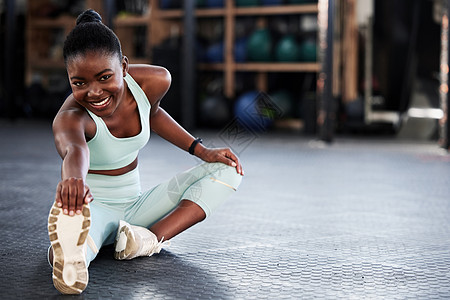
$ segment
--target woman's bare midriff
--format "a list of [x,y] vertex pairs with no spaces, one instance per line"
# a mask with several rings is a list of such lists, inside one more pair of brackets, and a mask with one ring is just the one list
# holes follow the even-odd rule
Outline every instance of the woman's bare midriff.
[[136,158],[133,162],[126,166],[118,169],[110,170],[89,170],[88,173],[93,174],[105,175],[112,176],[117,176],[125,174],[133,170],[137,167],[138,163],[138,159]]

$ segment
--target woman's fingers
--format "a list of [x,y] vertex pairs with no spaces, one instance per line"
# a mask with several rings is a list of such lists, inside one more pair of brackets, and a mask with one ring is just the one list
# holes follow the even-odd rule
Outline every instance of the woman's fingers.
[[84,184],[82,180],[81,179],[77,179],[76,183],[77,189],[76,201],[75,212],[77,214],[81,214],[82,207],[84,199],[84,194],[85,196],[84,189]]
[[58,207],[62,207],[63,206],[62,202],[61,193],[62,187],[61,183],[58,183],[56,191],[55,201]]
[[61,191],[61,196],[63,213],[66,214],[68,214],[69,202],[69,187],[63,183],[62,182]]
[[231,160],[233,161],[233,162],[232,166],[237,168],[236,169],[237,173],[244,175],[243,169],[238,157],[229,149],[227,149],[227,151],[225,155],[227,157]]
[[84,199],[84,203],[88,204],[88,203],[92,202],[93,198],[92,193],[91,195],[90,189],[86,184],[85,186],[85,192]]
[[211,161],[216,161],[224,163],[232,167],[236,167],[236,172],[241,175],[245,175],[244,174],[241,163],[240,162],[238,156],[233,153],[231,149],[227,148],[223,148],[221,149],[212,149],[212,151],[216,153],[215,154],[216,159],[215,159]]
[[244,172],[241,164],[237,155],[234,154],[231,149],[227,148],[206,148],[208,149],[204,150],[201,157],[204,161],[209,162],[220,162],[235,168],[237,173],[243,176]]
[[68,207],[68,211],[69,215],[74,215],[77,199],[77,191],[78,187],[77,186],[77,182],[75,178],[70,178],[69,181],[69,188]]
[[72,216],[76,214],[81,214],[83,204],[88,203],[92,201],[92,196],[87,185],[85,185],[83,179],[79,178],[69,178],[62,181],[57,185],[57,189],[56,193],[55,200],[58,206],[62,208],[64,214]]

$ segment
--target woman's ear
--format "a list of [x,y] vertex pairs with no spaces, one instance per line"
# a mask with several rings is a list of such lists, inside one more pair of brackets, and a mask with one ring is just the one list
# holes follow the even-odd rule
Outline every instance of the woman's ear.
[[125,77],[128,72],[129,68],[129,62],[127,57],[125,56],[124,55],[122,61],[123,77]]

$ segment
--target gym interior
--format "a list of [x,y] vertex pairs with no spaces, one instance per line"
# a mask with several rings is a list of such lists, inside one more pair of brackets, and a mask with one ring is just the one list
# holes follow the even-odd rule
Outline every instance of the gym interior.
[[[195,136],[201,136],[206,146],[231,148],[240,158],[246,172],[239,190],[208,219],[173,239],[171,247],[154,256],[126,262],[114,260],[112,247],[104,247],[89,268],[90,283],[81,296],[90,299],[392,299],[450,299],[450,134],[448,118],[449,23],[450,5],[447,0],[124,0],[0,0],[0,179],[0,225],[2,229],[0,291],[1,299],[64,298],[53,286],[47,259],[48,238],[47,219],[61,171],[61,160],[55,149],[51,126],[53,118],[71,91],[62,55],[62,46],[78,15],[89,7],[98,11],[107,25],[116,33],[131,64],[152,64],[165,67],[172,74],[172,85],[160,104],[174,119]],[[152,138],[139,155],[142,187],[149,188],[200,162],[153,133]]]

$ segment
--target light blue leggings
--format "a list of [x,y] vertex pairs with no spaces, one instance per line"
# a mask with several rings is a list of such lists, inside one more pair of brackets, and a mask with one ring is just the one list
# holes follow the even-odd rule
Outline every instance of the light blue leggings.
[[[88,174],[86,179],[95,200],[90,204],[91,212],[91,227],[89,233],[98,249],[114,242],[119,220],[124,220],[133,225],[143,226],[148,228],[168,214],[183,200],[189,200],[194,202],[202,208],[208,217],[228,196],[235,191],[241,182],[242,176],[236,172],[236,168],[220,163],[203,163],[179,174],[168,181],[160,184],[146,192],[141,193],[139,170],[137,169],[120,176],[110,176],[94,174]],[[88,247],[87,254],[87,260],[88,264],[98,255]]]

